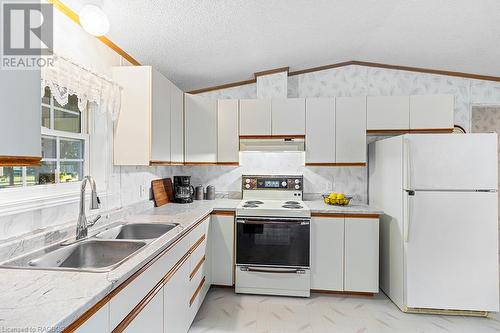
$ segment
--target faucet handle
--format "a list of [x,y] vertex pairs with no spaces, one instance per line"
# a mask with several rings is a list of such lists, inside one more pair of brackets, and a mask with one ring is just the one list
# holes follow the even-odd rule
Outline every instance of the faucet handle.
[[88,220],[87,226],[90,227],[96,224],[97,222],[101,217],[101,215],[97,215],[93,220],[89,221]]

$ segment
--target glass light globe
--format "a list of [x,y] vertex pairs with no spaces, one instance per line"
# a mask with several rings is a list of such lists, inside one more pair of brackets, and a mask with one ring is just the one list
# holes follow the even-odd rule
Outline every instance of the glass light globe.
[[106,15],[101,8],[95,5],[89,4],[83,7],[79,13],[79,17],[80,23],[84,29],[89,33],[95,36],[103,36],[109,31],[110,25],[109,21]]

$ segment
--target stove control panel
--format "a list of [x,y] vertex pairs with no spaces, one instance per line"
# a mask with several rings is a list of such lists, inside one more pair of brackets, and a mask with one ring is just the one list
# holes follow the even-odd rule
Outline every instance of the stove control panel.
[[303,176],[242,176],[242,190],[279,190],[302,191],[303,187]]

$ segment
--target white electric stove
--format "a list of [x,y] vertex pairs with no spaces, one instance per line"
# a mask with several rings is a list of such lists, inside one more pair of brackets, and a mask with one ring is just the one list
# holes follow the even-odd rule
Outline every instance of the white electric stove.
[[242,293],[280,295],[308,297],[310,292],[310,210],[303,201],[303,176],[279,176],[270,175],[266,176],[242,176],[242,194],[243,199],[236,209],[236,293]]

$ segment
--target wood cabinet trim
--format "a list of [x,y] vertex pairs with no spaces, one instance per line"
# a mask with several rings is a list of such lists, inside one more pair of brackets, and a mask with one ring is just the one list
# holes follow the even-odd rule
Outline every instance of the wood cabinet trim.
[[316,213],[314,212],[310,214],[312,217],[337,218],[369,218],[378,219],[380,216],[380,214],[366,213]]
[[231,216],[235,216],[235,212],[233,211],[213,210],[215,211],[212,211],[211,215],[218,215]]
[[311,293],[316,293],[327,294],[338,295],[357,296],[366,296],[370,297],[374,296],[374,293],[370,292],[364,292],[344,291],[336,291],[330,290],[314,289],[310,289]]
[[212,165],[217,165],[217,162],[187,162],[187,161],[183,163],[183,165],[190,166],[195,166]]
[[202,243],[206,238],[206,236],[204,233],[191,247],[189,251],[189,253],[193,253]]
[[453,128],[432,128],[428,129],[411,129],[410,128],[409,133],[447,133],[451,133],[453,132]]
[[149,165],[152,166],[168,166],[172,165],[172,162],[168,161],[150,161]]
[[342,163],[324,163],[308,162],[310,163],[305,163],[305,166],[322,166],[326,167],[331,166],[336,167],[340,167],[359,166],[364,166],[368,165],[364,162]]
[[[63,330],[64,333],[74,332],[79,327],[88,319],[111,300],[115,296],[126,287],[170,250],[188,235],[192,231],[207,219],[211,214],[207,214],[198,221],[181,236],[165,249],[154,257],[133,274],[126,280],[114,289],[107,295],[105,297],[90,308],[76,320]],[[177,265],[188,258],[191,253],[188,251],[178,262],[161,280],[166,283],[182,264]]]
[[240,135],[239,138],[242,139],[305,139],[305,135]]
[[40,166],[42,157],[22,156],[12,156],[0,155],[0,166]]
[[369,134],[375,135],[378,134],[382,135],[385,134],[389,135],[404,134],[409,133],[410,130],[408,129],[367,129],[366,133]]
[[204,285],[206,278],[207,277],[203,277],[199,284],[194,293],[190,299],[189,302],[189,306],[191,306],[196,299],[196,298],[200,292]]
[[451,133],[453,132],[453,128],[429,128],[427,129],[367,129],[367,134],[372,135],[395,135],[399,134],[418,133],[427,133],[431,134],[434,133]]
[[189,280],[191,281],[196,275],[196,274],[206,260],[206,256],[204,255],[196,265],[192,272],[190,273]]
[[314,217],[318,217],[333,218],[344,218],[345,214],[341,213],[314,213],[314,212],[310,214],[312,215],[310,216]]
[[353,213],[351,214],[345,214],[345,218],[366,218],[379,219],[380,215],[378,214],[374,214],[370,213],[370,214],[357,213]]
[[216,162],[217,165],[235,166],[239,166],[239,162]]

